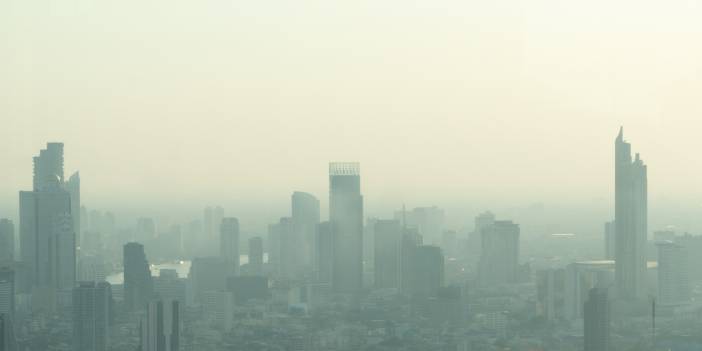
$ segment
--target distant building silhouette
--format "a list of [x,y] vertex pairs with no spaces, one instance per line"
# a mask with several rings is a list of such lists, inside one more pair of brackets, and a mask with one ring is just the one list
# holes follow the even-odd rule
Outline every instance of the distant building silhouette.
[[240,266],[239,231],[239,222],[237,218],[232,217],[222,218],[220,226],[220,257],[230,265],[233,273],[238,274]]
[[519,225],[509,221],[494,221],[493,224],[482,228],[481,239],[482,251],[479,266],[479,280],[480,284],[486,286],[490,285],[509,284],[517,282],[517,275],[519,255],[519,244],[520,230]]
[[293,222],[292,218],[288,217],[282,217],[278,223],[269,225],[269,258],[272,258],[271,265],[277,277],[285,279],[292,279],[298,277],[302,272],[302,263],[295,254],[295,246],[299,244],[295,236]]
[[137,240],[150,240],[155,238],[157,233],[156,228],[155,222],[154,222],[153,218],[137,218]]
[[375,288],[400,288],[400,282],[401,247],[402,239],[402,228],[400,222],[396,220],[377,220],[375,223],[374,235],[375,243],[374,248],[375,252],[374,267],[374,284]]
[[358,163],[329,163],[330,204],[330,221],[333,225],[333,267],[332,286],[335,292],[346,293],[357,293],[363,288],[363,264],[362,260],[363,254],[363,199],[360,186],[360,169]]
[[607,289],[603,288],[594,288],[589,291],[588,298],[584,305],[584,351],[610,351],[610,309]]
[[439,243],[443,234],[445,217],[443,209],[436,206],[430,207],[418,207],[408,211],[403,210],[395,212],[394,220],[405,221],[404,225],[411,228],[416,228],[419,233],[423,237],[425,242],[430,243]]
[[318,199],[311,194],[303,192],[294,192],[291,197],[292,213],[292,221],[294,237],[292,244],[291,250],[295,261],[299,263],[297,275],[301,275],[305,272],[311,271],[313,266],[315,234],[320,220],[320,203]]
[[481,254],[482,246],[482,230],[487,227],[492,226],[495,221],[495,216],[491,211],[487,211],[482,213],[475,217],[474,222],[474,230],[469,234],[468,243],[468,251],[470,255],[479,258]]
[[75,351],[104,351],[108,349],[109,337],[110,306],[112,298],[111,293],[111,289],[109,283],[103,282],[96,284],[93,282],[80,282],[78,287],[73,289],[73,349]]
[[263,248],[263,239],[260,237],[251,237],[248,242],[249,248],[248,259],[248,263],[250,268],[250,272],[256,275],[262,274],[263,264],[264,249]]
[[412,287],[411,294],[421,296],[435,296],[444,283],[444,258],[440,248],[436,246],[423,245],[416,248],[412,256]]
[[414,292],[415,284],[415,253],[419,247],[423,244],[423,238],[418,232],[416,228],[409,229],[403,226],[403,230],[400,248],[400,291],[406,294],[411,294]]
[[647,294],[645,282],[646,270],[647,214],[647,167],[640,158],[638,152],[633,161],[631,154],[631,145],[623,140],[623,129],[620,130],[615,142],[615,198],[616,268],[615,272],[616,278],[617,294],[624,299],[645,299]]
[[141,310],[152,297],[153,293],[153,284],[148,261],[147,261],[143,245],[135,242],[124,244],[123,251],[124,281],[124,298],[127,309],[132,310]]

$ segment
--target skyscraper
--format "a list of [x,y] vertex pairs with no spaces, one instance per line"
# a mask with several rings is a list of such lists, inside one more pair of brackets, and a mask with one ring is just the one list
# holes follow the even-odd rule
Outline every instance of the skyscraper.
[[109,283],[103,282],[96,284],[93,282],[81,282],[78,287],[73,289],[73,337],[74,351],[106,351],[109,339],[109,315],[111,299],[111,291]]
[[402,237],[402,228],[399,221],[395,220],[377,220],[375,223],[375,241],[374,250],[375,254],[374,265],[374,281],[375,288],[400,288],[400,264],[401,260],[400,256]]
[[139,351],[178,351],[180,344],[180,305],[178,301],[162,300],[150,301],[146,307],[146,314],[140,324],[140,340]]
[[584,351],[610,351],[610,311],[607,288],[594,288],[589,291],[589,296],[584,305]]
[[144,307],[148,300],[151,299],[153,292],[153,284],[148,262],[145,254],[143,245],[135,242],[124,244],[123,251],[124,281],[124,298],[127,308],[132,311],[139,310]]
[[640,158],[638,152],[632,162],[631,145],[623,140],[623,127],[619,132],[615,142],[615,232],[616,238],[615,249],[616,263],[615,276],[618,296],[624,299],[646,299],[645,277],[646,269],[646,256],[645,247],[647,239],[647,167]]
[[330,220],[332,224],[334,253],[333,258],[333,267],[332,286],[335,292],[354,293],[359,292],[363,286],[362,238],[363,232],[363,198],[360,190],[360,171],[358,163],[329,163],[330,198]]
[[689,302],[691,293],[691,289],[688,272],[688,252],[686,248],[670,241],[661,241],[656,243],[658,251],[658,300],[661,305],[674,305]]
[[315,270],[317,278],[319,282],[328,283],[332,283],[333,268],[333,255],[332,224],[327,221],[319,223],[317,231],[316,238]]
[[517,279],[517,269],[519,257],[519,242],[520,230],[519,225],[509,221],[495,221],[492,225],[482,228],[481,239],[481,244],[482,248],[479,266],[479,281],[481,285],[494,285],[516,283]]
[[292,213],[292,218],[294,237],[291,249],[296,261],[301,262],[301,268],[305,271],[310,271],[313,266],[313,255],[316,229],[320,221],[320,204],[318,199],[311,194],[303,192],[294,192],[291,197]]
[[33,158],[34,171],[33,186],[33,191],[40,191],[45,184],[46,180],[53,176],[57,177],[60,184],[63,184],[64,180],[64,147],[63,143],[50,142],[52,143],[47,143],[46,149],[41,149],[39,155]]
[[15,242],[14,225],[12,221],[8,219],[2,218],[0,221],[0,262],[11,262],[14,260]]
[[222,218],[220,226],[220,257],[231,266],[232,272],[237,275],[239,271],[240,261],[239,238],[239,223],[237,218],[232,217]]
[[71,214],[73,218],[73,226],[75,233],[75,238],[76,246],[80,248],[81,238],[81,214],[80,207],[81,209],[80,194],[80,179],[79,172],[75,172],[75,173],[71,175],[65,185],[67,191],[69,192],[71,200]]
[[30,282],[33,297],[37,303],[32,307],[39,309],[54,309],[58,300],[58,292],[69,297],[75,283],[75,232],[73,225],[71,197],[63,182],[63,143],[48,143],[46,149],[40,151],[40,155],[34,158],[34,191],[20,191],[20,251],[22,260],[27,266],[26,281]]

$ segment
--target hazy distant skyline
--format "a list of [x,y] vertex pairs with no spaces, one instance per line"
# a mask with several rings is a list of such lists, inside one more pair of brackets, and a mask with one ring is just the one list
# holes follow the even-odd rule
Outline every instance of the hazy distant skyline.
[[190,210],[214,203],[282,214],[294,190],[313,192],[321,201],[325,217],[328,200],[327,164],[334,161],[360,161],[362,189],[370,214],[386,207],[452,205],[519,207],[538,202],[610,208],[613,217],[614,139],[621,124],[626,138],[648,163],[651,211],[664,204],[698,212],[702,205],[698,176],[702,171],[699,130],[702,125],[702,4],[692,1],[598,1],[564,5],[559,1],[366,1],[349,3],[316,1],[228,2],[123,1],[118,3],[27,1],[8,0],[0,3],[0,138],[3,180],[0,184],[0,213],[16,214],[18,191],[31,189],[32,157],[49,141],[65,142],[65,174],[81,171],[83,203],[92,208],[148,210],[167,205]]

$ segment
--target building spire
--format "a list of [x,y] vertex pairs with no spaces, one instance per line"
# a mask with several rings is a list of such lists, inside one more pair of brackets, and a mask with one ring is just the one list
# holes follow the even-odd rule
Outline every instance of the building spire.
[[620,128],[617,138],[617,140],[622,141],[623,139],[623,126],[620,126]]

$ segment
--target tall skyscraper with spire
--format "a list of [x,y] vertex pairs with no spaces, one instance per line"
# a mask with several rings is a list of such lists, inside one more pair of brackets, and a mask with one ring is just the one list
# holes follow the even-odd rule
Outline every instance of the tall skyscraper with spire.
[[631,154],[631,145],[623,139],[623,128],[621,128],[615,142],[615,257],[616,261],[615,276],[618,297],[625,299],[642,299],[646,298],[645,276],[646,272],[647,211],[647,167],[640,158],[638,152],[633,160]]
[[22,261],[27,265],[28,270],[24,279],[30,283],[34,300],[38,302],[34,307],[51,310],[55,308],[60,294],[69,296],[75,284],[75,231],[72,213],[72,197],[64,182],[63,155],[63,143],[48,143],[46,149],[40,150],[39,156],[34,156],[34,185],[32,191],[20,191],[20,252]]
[[330,163],[329,168],[330,200],[330,220],[333,232],[333,264],[332,285],[334,291],[344,293],[355,293],[361,291],[363,284],[362,276],[363,220],[363,199],[360,189],[360,168],[358,163]]

